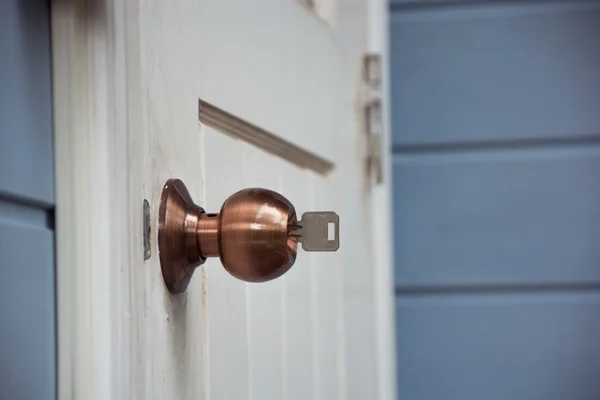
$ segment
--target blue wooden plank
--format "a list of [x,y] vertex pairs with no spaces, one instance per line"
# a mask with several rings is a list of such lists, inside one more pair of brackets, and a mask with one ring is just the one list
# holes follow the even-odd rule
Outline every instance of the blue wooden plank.
[[547,4],[535,2],[507,2],[507,4],[472,4],[436,9],[397,12],[391,16],[391,83],[393,131],[393,141],[396,146],[422,144],[476,142],[531,139],[544,140],[555,138],[600,135],[600,75],[598,71],[600,54],[600,2],[551,2]]
[[49,1],[31,1],[11,0],[0,2],[0,194],[33,200],[46,205],[53,204],[53,154],[52,131],[51,87],[50,34],[49,21]]
[[[499,0],[389,0],[390,8],[393,10],[420,9],[438,9],[450,7],[481,5],[486,5],[490,4],[495,5],[499,4]],[[557,3],[559,2],[572,3],[576,1],[580,3],[599,1],[597,0],[530,0],[526,1],[520,0],[504,0],[503,4],[518,3],[527,5],[533,3]]]
[[17,399],[21,400],[54,399],[56,391],[55,319],[53,231],[39,225],[36,217],[20,220],[16,212],[0,217],[0,305],[0,385],[0,399]]
[[4,201],[0,199],[0,224],[5,224],[9,223],[15,225],[26,225],[44,228],[49,226],[52,222],[48,212],[44,209],[22,204],[15,202]]
[[597,240],[600,236],[600,182],[600,147],[583,145],[572,147],[423,155],[396,155],[393,160],[396,282],[400,286],[479,285],[581,284],[600,283],[600,247]]
[[397,298],[397,342],[399,399],[422,400],[464,400],[468,399],[503,400],[600,400],[600,382],[597,377],[600,366],[600,319],[600,293],[548,293],[546,294],[498,295],[410,296]]

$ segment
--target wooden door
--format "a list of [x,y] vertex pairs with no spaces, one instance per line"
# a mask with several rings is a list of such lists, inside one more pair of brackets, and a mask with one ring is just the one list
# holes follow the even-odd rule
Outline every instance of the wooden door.
[[[391,291],[376,296],[377,270],[387,270],[386,256],[373,258],[370,220],[371,182],[365,178],[361,99],[361,60],[367,45],[365,13],[369,3],[361,0],[338,5],[334,1],[300,2],[296,0],[140,2],[56,2],[53,14],[55,57],[56,110],[58,159],[57,183],[63,190],[56,200],[59,211],[59,260],[79,260],[80,270],[59,269],[59,308],[60,389],[65,396],[106,398],[223,399],[361,399],[390,398],[393,392],[390,374],[390,346],[381,342],[379,328],[388,326],[388,315],[377,307]],[[341,250],[336,253],[300,253],[293,269],[281,279],[262,284],[250,284],[234,279],[213,258],[197,270],[185,294],[173,296],[164,287],[156,245],[157,215],[161,191],[168,178],[182,178],[195,201],[210,212],[217,212],[227,196],[245,187],[263,187],[279,191],[291,201],[300,213],[310,210],[335,210],[341,217]],[[93,226],[69,217],[69,210],[81,217],[94,205]],[[150,231],[143,231],[143,199],[150,203]],[[151,257],[144,261],[144,238],[148,235]],[[83,191],[85,204],[78,203],[77,192]]]

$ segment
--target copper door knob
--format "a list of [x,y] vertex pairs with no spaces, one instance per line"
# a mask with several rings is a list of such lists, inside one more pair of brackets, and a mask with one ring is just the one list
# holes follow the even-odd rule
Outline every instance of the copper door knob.
[[249,282],[263,282],[277,278],[289,270],[295,262],[299,241],[305,251],[336,251],[339,247],[339,216],[332,212],[307,212],[298,220],[294,206],[285,197],[271,190],[258,188],[245,189],[231,195],[223,204],[218,214],[207,214],[204,209],[193,202],[186,187],[181,180],[171,179],[166,182],[162,192],[159,214],[158,242],[160,262],[165,283],[170,292],[175,294],[184,292],[196,267],[204,263],[208,257],[219,257],[225,269],[236,278]]

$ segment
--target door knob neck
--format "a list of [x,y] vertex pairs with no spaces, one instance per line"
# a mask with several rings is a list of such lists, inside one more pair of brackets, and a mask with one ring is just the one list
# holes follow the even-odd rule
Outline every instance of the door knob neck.
[[197,240],[201,254],[204,258],[213,257],[218,257],[219,255],[218,237],[219,233],[219,214],[210,214],[202,213],[199,220],[197,232]]

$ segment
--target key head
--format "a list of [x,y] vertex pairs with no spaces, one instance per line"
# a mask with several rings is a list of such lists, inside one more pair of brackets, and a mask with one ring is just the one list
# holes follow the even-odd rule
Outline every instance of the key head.
[[339,248],[339,216],[334,212],[327,211],[323,212],[306,212],[302,215],[302,219],[298,224],[302,226],[301,231],[301,236],[302,246],[305,251],[337,251]]

